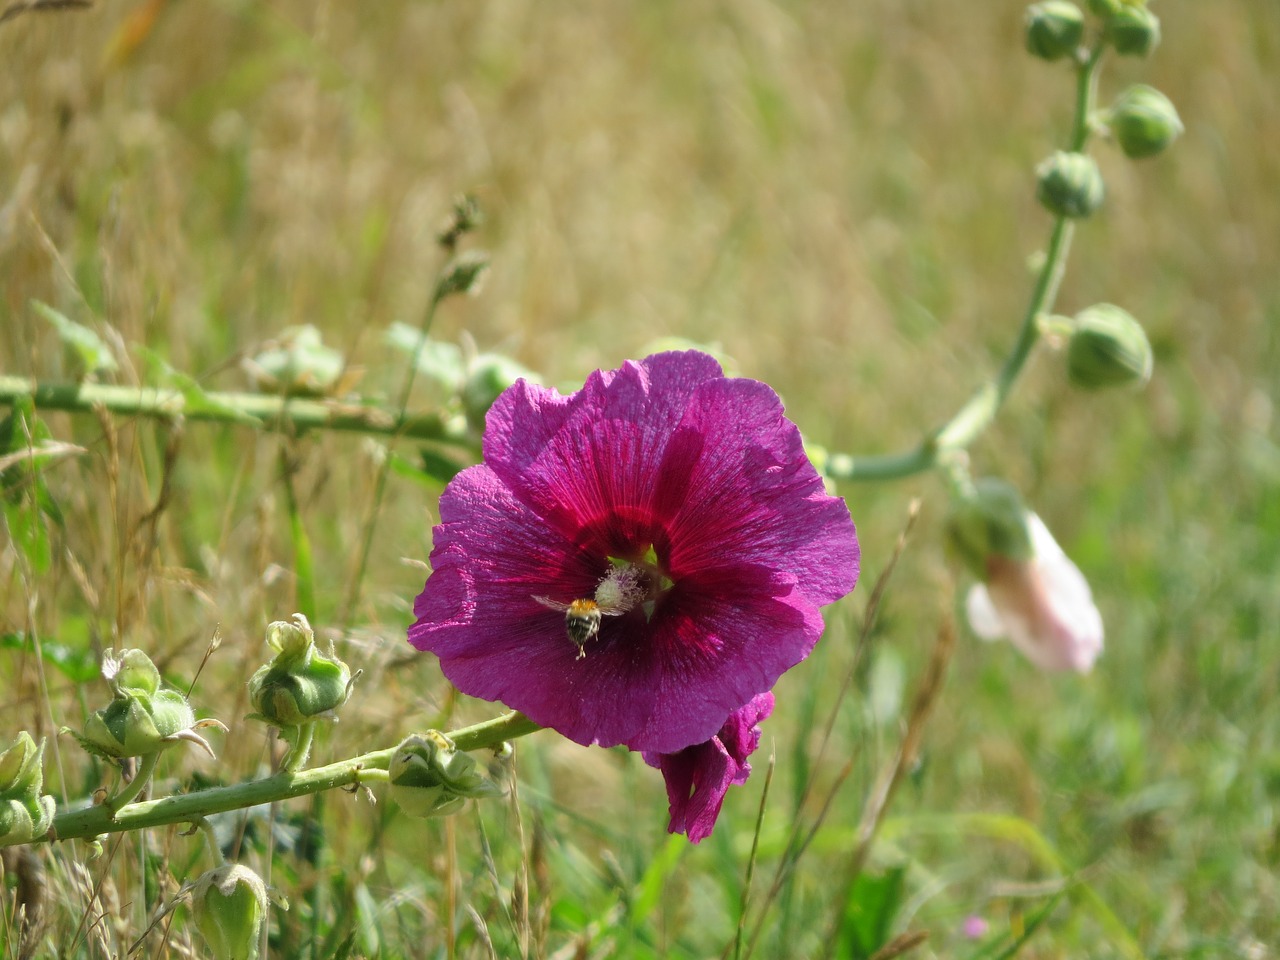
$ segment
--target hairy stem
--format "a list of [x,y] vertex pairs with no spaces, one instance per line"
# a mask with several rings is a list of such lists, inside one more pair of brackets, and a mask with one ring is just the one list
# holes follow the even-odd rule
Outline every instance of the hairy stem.
[[40,409],[88,413],[99,407],[113,413],[167,420],[183,417],[189,420],[249,424],[265,429],[300,433],[310,428],[404,437],[470,447],[476,445],[462,423],[438,414],[409,414],[372,405],[344,403],[336,400],[295,398],[253,393],[209,392],[192,399],[178,390],[85,383],[50,383],[22,377],[0,375],[0,405],[11,405],[29,399]]
[[[125,805],[113,812],[106,804],[62,810],[55,814],[50,838],[61,840],[84,838],[174,824],[195,822],[213,814],[275,802],[374,780],[385,780],[385,772],[396,747],[392,746],[342,761],[301,771],[283,771],[268,778]],[[460,750],[469,751],[492,747],[542,729],[517,711],[447,734]]]

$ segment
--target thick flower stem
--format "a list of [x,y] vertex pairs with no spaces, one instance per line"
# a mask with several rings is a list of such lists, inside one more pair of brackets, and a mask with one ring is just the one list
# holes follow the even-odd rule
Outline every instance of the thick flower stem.
[[[217,813],[246,808],[370,781],[385,780],[385,772],[396,747],[392,746],[338,762],[297,772],[285,771],[264,779],[124,805],[114,812],[105,804],[60,811],[55,815],[50,839],[67,840],[196,821]],[[536,731],[541,728],[520,713],[513,712],[448,734],[459,750],[470,751],[492,747]]]
[[99,407],[118,414],[167,420],[182,417],[190,420],[246,424],[266,429],[299,433],[311,428],[405,437],[470,447],[475,444],[463,425],[438,414],[410,414],[370,405],[348,404],[333,400],[290,398],[258,393],[207,392],[194,402],[177,390],[84,383],[49,383],[21,377],[0,375],[0,405],[13,405],[29,399],[39,409],[87,413]]
[[[1053,224],[1046,253],[1016,338],[996,377],[979,388],[951,419],[931,433],[915,448],[898,454],[860,457],[841,454],[832,454],[827,463],[826,473],[836,480],[857,481],[879,481],[903,478],[936,468],[957,451],[966,449],[992,422],[1018,379],[1041,335],[1039,317],[1052,311],[1065,270],[1073,234],[1074,222],[1066,217],[1057,217]],[[1075,111],[1069,149],[1076,152],[1083,150],[1089,135],[1089,119],[1096,93],[1097,69],[1104,47],[1100,42],[1078,66]]]

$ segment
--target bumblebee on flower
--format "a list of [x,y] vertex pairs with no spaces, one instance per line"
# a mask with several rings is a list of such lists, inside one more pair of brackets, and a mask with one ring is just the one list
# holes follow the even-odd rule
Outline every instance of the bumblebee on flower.
[[[519,380],[488,412],[483,463],[460,473],[441,497],[441,522],[434,532],[433,571],[414,608],[417,620],[408,632],[414,646],[436,653],[446,676],[465,694],[502,702],[581,744],[622,745],[657,757],[712,743],[733,716],[771,689],[781,674],[807,657],[824,628],[819,608],[850,593],[857,579],[859,551],[853,523],[843,501],[827,494],[776,394],[763,382],[727,377],[705,353],[662,353],[590,376],[582,390],[569,396]],[[768,713],[757,708],[748,727]]]

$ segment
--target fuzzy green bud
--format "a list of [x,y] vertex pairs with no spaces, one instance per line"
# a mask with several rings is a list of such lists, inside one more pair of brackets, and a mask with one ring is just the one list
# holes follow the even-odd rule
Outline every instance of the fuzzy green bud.
[[341,379],[346,363],[341,353],[324,345],[319,331],[311,324],[285,328],[270,346],[244,365],[260,389],[295,396],[323,396],[333,391]]
[[458,812],[468,798],[498,797],[502,791],[477,770],[475,758],[458,750],[450,739],[437,731],[429,731],[423,735],[410,735],[398,746],[389,763],[388,770],[391,794],[406,813],[419,818],[429,818],[449,815]]
[[162,687],[159,672],[145,653],[137,649],[109,650],[104,651],[102,673],[113,689],[114,697],[108,705],[94,712],[87,720],[83,734],[74,734],[84,748],[94,754],[113,759],[149,755],[182,741],[194,743],[213,756],[212,748],[195,730],[208,725],[223,726],[216,720],[196,721],[193,711],[185,696],[177,690]]
[[977,481],[969,492],[954,503],[946,524],[946,541],[949,551],[981,581],[988,577],[988,561],[993,555],[1021,562],[1032,558],[1032,545],[1027,520],[1028,512],[1015,488],[999,478],[982,478]]
[[215,960],[254,960],[258,957],[261,928],[267,912],[268,900],[265,884],[255,872],[239,864],[224,864],[203,874],[193,886],[191,905],[197,926]]
[[1158,46],[1161,38],[1160,24],[1157,16],[1144,6],[1126,3],[1109,18],[1106,28],[1106,36],[1116,51],[1122,55],[1146,57]]
[[1087,308],[1075,317],[1075,326],[1067,350],[1068,375],[1073,384],[1084,389],[1097,389],[1115,386],[1142,386],[1149,380],[1153,367],[1153,355],[1149,341],[1141,325],[1126,311],[1115,305],[1103,303]]
[[1078,49],[1083,35],[1084,19],[1081,9],[1068,0],[1043,0],[1028,7],[1025,14],[1025,46],[1032,55],[1051,61],[1072,55]]
[[1108,114],[1108,125],[1112,135],[1126,156],[1137,159],[1152,156],[1161,152],[1173,142],[1184,130],[1176,109],[1172,103],[1163,93],[1148,85],[1134,85],[1125,90],[1115,101]]
[[328,656],[321,655],[314,641],[314,634],[305,616],[296,613],[291,622],[277,621],[268,626],[267,643],[278,652],[273,660],[256,671],[249,683],[250,701],[255,711],[251,716],[279,728],[296,727],[316,718],[334,718],[334,712],[349,698],[352,675],[346,664],[336,656],[331,646]]
[[43,783],[42,759],[45,742],[42,738],[38,746],[27,731],[22,731],[11,746],[0,755],[0,843],[25,843],[45,835],[51,827],[55,808],[55,799],[42,793]]
[[1102,203],[1105,196],[1105,188],[1100,171],[1095,160],[1086,154],[1060,151],[1053,154],[1037,167],[1037,198],[1045,208],[1055,215],[1072,218],[1089,217]]
[[537,383],[536,375],[512,359],[499,355],[486,353],[475,357],[468,365],[468,372],[460,390],[461,399],[468,423],[475,429],[482,430],[487,412],[499,395],[521,378]]

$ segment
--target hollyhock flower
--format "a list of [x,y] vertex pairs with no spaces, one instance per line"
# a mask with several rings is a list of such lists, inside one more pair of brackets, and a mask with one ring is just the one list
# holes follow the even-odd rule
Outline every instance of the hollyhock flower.
[[659,354],[591,375],[581,390],[569,396],[520,380],[500,396],[487,415],[483,464],[462,471],[443,492],[431,559],[433,571],[417,601],[409,638],[416,647],[436,653],[446,676],[465,694],[504,703],[577,742],[671,754],[711,740],[734,712],[771,688],[781,674],[807,657],[823,628],[819,607],[850,593],[857,579],[859,552],[854,526],[844,502],[827,494],[776,394],[762,382],[726,377],[712,357],[693,351]]
[[1032,512],[1025,517],[1031,545],[1030,558],[1021,560],[992,553],[986,559],[987,579],[971,588],[966,603],[969,622],[975,633],[986,640],[1006,637],[1041,669],[1088,672],[1103,649],[1103,624],[1085,577],[1061,549],[1043,522]]
[[662,771],[668,793],[670,818],[669,833],[686,833],[691,842],[697,843],[711,834],[729,786],[746,782],[751,771],[747,758],[758,747],[761,735],[758,724],[771,715],[774,705],[773,693],[764,693],[731,715],[716,735],[706,742],[690,746],[676,753],[644,753],[644,761]]

